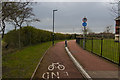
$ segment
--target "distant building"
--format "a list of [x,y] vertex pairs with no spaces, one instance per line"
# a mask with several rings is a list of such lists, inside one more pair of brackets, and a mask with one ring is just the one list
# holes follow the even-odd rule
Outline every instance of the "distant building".
[[120,16],[115,19],[116,23],[115,30],[115,40],[118,41],[120,37]]
[[120,40],[120,0],[118,3],[118,17],[114,20],[116,21],[115,32],[115,40],[118,41]]

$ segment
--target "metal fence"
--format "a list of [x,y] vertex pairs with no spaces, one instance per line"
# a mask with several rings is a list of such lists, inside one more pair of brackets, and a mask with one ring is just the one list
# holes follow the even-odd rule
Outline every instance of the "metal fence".
[[[85,38],[85,48],[84,49],[99,56],[104,58],[110,61],[119,65],[120,67],[120,42],[115,42],[114,39],[110,39],[96,38]],[[84,38],[76,38],[76,42],[83,48],[83,42]]]

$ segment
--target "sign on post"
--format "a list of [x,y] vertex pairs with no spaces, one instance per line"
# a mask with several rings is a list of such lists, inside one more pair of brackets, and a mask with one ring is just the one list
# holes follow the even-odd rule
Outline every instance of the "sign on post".
[[83,22],[87,22],[87,18],[83,18],[82,20]]
[[87,18],[83,18],[82,21],[83,21],[82,25],[84,26],[84,30],[83,37],[84,37],[83,44],[83,49],[85,49],[85,28],[86,30],[85,26],[87,26],[87,22],[86,24],[87,20]]
[[82,23],[83,26],[87,26],[87,23],[85,22]]

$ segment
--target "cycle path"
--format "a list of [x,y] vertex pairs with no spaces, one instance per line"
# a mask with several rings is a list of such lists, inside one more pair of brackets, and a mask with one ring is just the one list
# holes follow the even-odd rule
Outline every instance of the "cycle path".
[[[48,50],[40,64],[33,78],[33,79],[36,78],[50,79],[53,78],[53,79],[60,78],[58,79],[67,78],[71,78],[69,79],[73,78],[75,79],[75,78],[79,79],[77,78],[83,78],[81,74],[74,65],[73,63],[67,54],[64,47],[64,42],[59,42],[57,43]],[[54,69],[53,67],[54,65]]]
[[97,78],[103,78],[103,80],[115,80],[119,78],[120,80],[119,76],[120,78],[120,74],[119,70],[120,72],[120,68],[119,66],[108,61],[89,52],[85,50],[84,50],[77,44],[75,40],[70,40],[68,43],[68,47],[70,51],[72,54],[83,67],[91,77],[95,79],[95,78],[99,79]]

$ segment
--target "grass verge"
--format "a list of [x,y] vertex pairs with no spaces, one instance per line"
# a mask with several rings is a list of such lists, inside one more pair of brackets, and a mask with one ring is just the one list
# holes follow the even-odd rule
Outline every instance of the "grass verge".
[[[40,59],[48,48],[51,46],[52,42],[47,42],[45,43],[44,43],[32,46],[29,46],[19,51],[15,52],[11,54],[7,54],[2,56],[2,62],[3,74],[2,73],[3,76],[1,77],[6,78],[30,78],[36,67]],[[55,43],[59,42],[60,41],[55,41]]]

